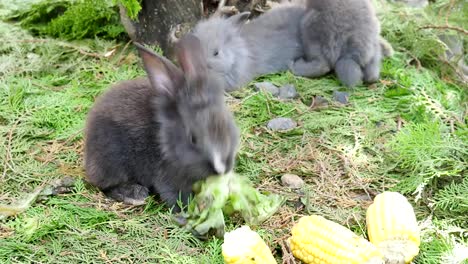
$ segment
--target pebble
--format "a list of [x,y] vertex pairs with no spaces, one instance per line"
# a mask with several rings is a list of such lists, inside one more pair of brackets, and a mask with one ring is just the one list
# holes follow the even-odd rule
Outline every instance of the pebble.
[[298,175],[292,174],[284,174],[281,178],[282,185],[283,185],[292,189],[299,189],[303,187],[304,186],[304,182]]
[[286,84],[279,88],[279,93],[278,97],[281,99],[294,99],[298,97],[298,94],[294,85],[290,84]]
[[334,100],[342,104],[348,104],[349,102],[349,93],[347,92],[334,91],[333,94],[333,96]]
[[353,197],[353,200],[358,201],[372,201],[372,198],[368,197],[370,196],[366,194],[361,194],[363,195],[360,195]]
[[329,105],[328,100],[324,97],[317,95],[319,96],[315,96],[314,98],[313,105],[312,103],[311,108],[316,108],[325,107]]
[[281,117],[280,118],[276,118],[269,121],[267,125],[268,128],[274,131],[280,131],[289,130],[295,128],[297,125],[297,123],[293,120],[291,118],[287,118]]
[[255,83],[254,85],[257,90],[261,90],[266,91],[270,93],[274,96],[278,96],[280,92],[279,91],[278,87],[269,82],[258,82],[260,83]]

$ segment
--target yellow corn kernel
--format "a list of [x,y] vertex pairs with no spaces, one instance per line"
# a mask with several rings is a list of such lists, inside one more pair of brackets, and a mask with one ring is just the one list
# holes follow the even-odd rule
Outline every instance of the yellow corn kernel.
[[249,226],[243,226],[224,234],[224,242],[222,245],[222,252],[225,264],[277,264],[269,248],[259,235],[255,232],[251,230]]
[[383,257],[377,248],[364,238],[357,235],[347,228],[339,224],[326,219],[318,215],[303,216],[293,227],[291,231],[292,235],[289,240],[291,250],[294,256],[307,264],[384,264]]
[[370,241],[380,249],[384,256],[387,263],[396,264],[410,263],[413,258],[419,253],[420,239],[420,232],[413,208],[406,198],[398,192],[383,192],[375,197],[373,202],[367,210],[366,221],[369,238]]

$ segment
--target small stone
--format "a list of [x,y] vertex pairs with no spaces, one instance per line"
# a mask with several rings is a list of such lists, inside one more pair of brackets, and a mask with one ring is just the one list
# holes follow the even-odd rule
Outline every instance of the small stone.
[[293,120],[291,118],[287,118],[281,117],[280,118],[276,118],[269,121],[267,125],[268,128],[274,131],[280,131],[289,130],[295,128],[297,125],[297,123]]
[[311,105],[311,108],[315,109],[316,108],[320,108],[328,106],[328,100],[324,97],[317,95],[319,96],[315,96],[313,101]]
[[255,83],[254,85],[257,90],[265,91],[270,93],[274,96],[278,96],[279,94],[279,90],[276,86],[269,82],[258,82],[260,83]]
[[60,179],[53,183],[54,187],[73,187],[75,185],[76,179],[70,176],[64,176],[64,177]]
[[370,195],[365,194],[361,194],[363,195],[358,195],[354,197],[353,196],[353,200],[358,201],[372,201],[372,199],[368,196]]
[[304,186],[304,182],[298,175],[292,174],[284,174],[281,178],[282,185],[283,185],[292,189],[299,189],[303,187]]
[[347,92],[334,91],[333,94],[333,96],[334,100],[342,104],[348,104],[349,102],[349,93]]
[[286,84],[279,88],[279,98],[282,99],[294,99],[298,97],[298,94],[294,85],[290,84]]
[[187,225],[188,221],[188,219],[184,216],[180,214],[179,215],[175,215],[173,218],[174,222],[180,226],[183,226]]

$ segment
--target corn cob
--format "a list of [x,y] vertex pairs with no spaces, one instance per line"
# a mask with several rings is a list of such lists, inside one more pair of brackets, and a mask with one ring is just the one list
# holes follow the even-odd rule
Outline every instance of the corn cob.
[[370,241],[380,249],[384,256],[387,264],[397,264],[410,263],[413,258],[419,253],[420,237],[419,230],[415,214],[412,206],[404,196],[396,192],[385,192],[376,196],[373,203],[367,210],[366,221],[369,238]]
[[326,219],[317,215],[303,216],[292,228],[292,235],[289,240],[291,250],[294,256],[307,264],[384,264],[383,258],[379,250],[367,240],[357,235],[347,228],[339,224]]
[[277,264],[269,248],[258,234],[250,229],[250,227],[246,225],[225,234],[224,237],[224,242],[222,246],[222,252],[225,264]]

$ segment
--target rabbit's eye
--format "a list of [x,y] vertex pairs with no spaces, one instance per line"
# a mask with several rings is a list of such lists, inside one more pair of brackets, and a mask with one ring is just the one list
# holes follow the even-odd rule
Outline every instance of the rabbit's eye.
[[219,52],[218,50],[215,50],[213,53],[214,56],[218,56]]
[[196,145],[197,142],[196,137],[192,134],[189,135],[190,142],[194,145]]

